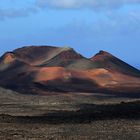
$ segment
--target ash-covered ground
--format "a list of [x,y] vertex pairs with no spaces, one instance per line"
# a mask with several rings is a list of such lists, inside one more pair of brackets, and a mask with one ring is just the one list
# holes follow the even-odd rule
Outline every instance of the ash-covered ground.
[[12,91],[1,89],[0,92],[0,140],[63,140],[119,140],[139,140],[140,136],[140,99],[136,98],[121,96],[109,95],[98,93],[94,93],[90,94],[86,93],[70,93],[53,95],[49,96],[27,95],[23,95]]

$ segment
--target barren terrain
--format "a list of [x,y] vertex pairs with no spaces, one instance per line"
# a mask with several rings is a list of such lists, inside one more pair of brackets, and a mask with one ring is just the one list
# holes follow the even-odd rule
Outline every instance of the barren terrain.
[[93,94],[85,93],[70,93],[48,96],[28,95],[24,95],[8,90],[1,89],[0,95],[1,99],[0,108],[0,140],[16,140],[14,139],[22,140],[78,140],[76,139],[83,140],[127,140],[125,139],[134,140],[139,140],[140,134],[140,100],[137,98],[115,97],[115,95],[110,95],[94,93]]

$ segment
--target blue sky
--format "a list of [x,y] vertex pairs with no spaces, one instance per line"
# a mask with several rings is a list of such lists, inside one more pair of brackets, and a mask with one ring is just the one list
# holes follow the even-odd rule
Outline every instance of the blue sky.
[[10,51],[17,48],[27,45],[43,45],[68,46],[72,47],[86,57],[90,57],[97,53],[100,50],[105,50],[113,54],[132,65],[140,69],[140,54],[139,56],[140,48],[140,0],[21,0],[1,0],[0,7],[0,55],[6,51]]

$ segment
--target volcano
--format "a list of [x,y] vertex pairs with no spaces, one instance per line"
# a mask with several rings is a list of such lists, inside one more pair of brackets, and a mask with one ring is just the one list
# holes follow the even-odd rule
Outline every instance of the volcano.
[[91,60],[99,66],[99,68],[103,68],[114,71],[118,71],[118,72],[134,76],[137,76],[135,77],[139,76],[140,71],[138,70],[126,63],[116,57],[109,53],[104,51],[100,51],[100,52],[96,54],[96,55],[91,58]]
[[68,47],[64,47],[40,46],[28,46],[21,48],[17,49],[11,52],[6,52],[0,59],[0,86],[6,88],[11,89],[24,94],[32,94],[47,95],[74,92],[106,93],[107,94],[112,93],[117,95],[120,94],[126,95],[127,94],[133,95],[138,94],[139,96],[140,90],[140,71],[126,63],[109,53],[104,51],[101,51],[91,58],[87,58],[78,53],[73,49]]

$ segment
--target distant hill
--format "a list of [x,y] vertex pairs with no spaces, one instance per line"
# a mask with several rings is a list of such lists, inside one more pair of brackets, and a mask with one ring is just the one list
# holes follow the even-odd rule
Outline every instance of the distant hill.
[[104,51],[100,51],[100,52],[96,54],[96,55],[91,58],[91,60],[99,66],[99,68],[103,68],[114,71],[118,71],[125,74],[136,76],[140,76],[140,72],[139,70],[124,62],[118,58],[109,53]]
[[104,51],[101,51],[90,59],[86,58],[80,54],[75,51],[74,49],[65,47],[65,48],[56,47],[48,46],[28,46],[26,47],[20,48],[13,51],[5,53],[0,59],[0,86],[20,92],[20,93],[29,94],[49,95],[54,93],[75,92],[94,92],[113,93],[117,94],[121,93],[125,94],[129,93],[132,94],[136,93],[140,94],[140,71],[126,63],[109,53]]

